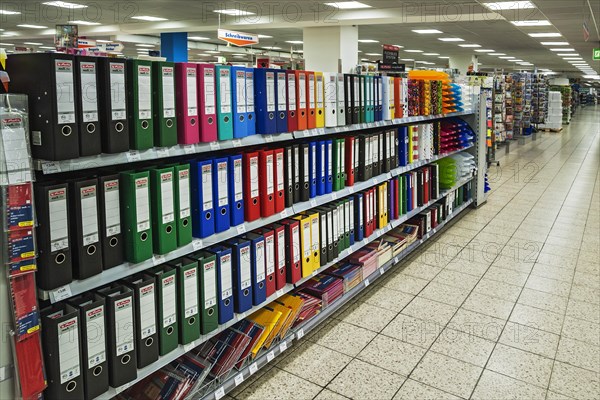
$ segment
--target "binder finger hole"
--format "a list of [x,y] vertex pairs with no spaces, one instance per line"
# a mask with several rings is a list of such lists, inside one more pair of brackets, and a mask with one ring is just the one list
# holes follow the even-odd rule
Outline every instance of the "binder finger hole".
[[290,115],[292,118],[295,116],[295,112],[293,111],[292,112],[291,110]]
[[168,128],[174,127],[173,126],[174,123],[172,119],[167,119],[165,123]]
[[144,343],[146,347],[148,347],[152,346],[153,342],[154,342],[154,338],[150,337],[146,339]]
[[242,205],[241,201],[240,203],[239,201],[236,205],[236,207],[238,210],[241,209]]
[[280,197],[284,196],[283,195],[283,192],[279,192],[278,195]]
[[174,330],[173,326],[169,326],[166,331],[167,335],[169,335],[173,334]]
[[282,112],[280,114],[280,119],[284,119],[285,118],[285,114],[286,113]]
[[272,113],[270,113],[268,114],[269,120],[273,120],[274,118],[274,114]]
[[182,220],[182,223],[183,227],[187,227],[189,224],[189,220],[186,218]]
[[302,111],[301,114],[302,117],[306,116],[305,115],[305,111]]
[[211,218],[211,213],[209,212],[208,211],[205,215],[206,220],[210,220]]
[[247,289],[246,288],[243,292],[244,297],[248,296],[249,294],[249,290]]
[[195,317],[192,317],[188,319],[188,325],[194,325],[195,321]]
[[195,126],[196,124],[196,120],[197,119],[194,118],[190,119],[190,124],[191,126]]
[[227,116],[224,117],[224,122],[227,123],[229,122],[229,117]]
[[322,114],[322,110],[319,110],[318,113],[318,115],[321,115]]
[[102,366],[98,366],[94,368],[92,372],[95,377],[99,376],[102,372],[103,368]]
[[257,199],[253,199],[252,202],[253,200],[253,205],[256,205],[257,203]]
[[305,183],[304,186],[305,189],[308,189],[309,188],[309,184],[307,183]]
[[168,234],[172,233],[173,229],[174,228],[170,225],[169,224],[166,228],[166,233]]
[[253,120],[253,115],[251,114],[249,114],[248,117],[249,120]]
[[215,120],[211,117],[210,116],[207,120],[209,125],[212,125],[214,121]]
[[61,264],[65,262],[66,258],[65,254],[64,253],[60,253],[56,255],[55,259],[55,263],[57,264]]
[[268,196],[270,202],[271,201],[273,200],[273,196],[271,195]]
[[66,390],[67,392],[71,392],[74,391],[77,385],[76,381],[70,381],[66,386]]
[[116,247],[118,243],[118,239],[115,237],[114,237],[110,239],[109,242],[110,247]]
[[141,241],[146,241],[148,238],[148,234],[147,232],[143,232],[140,236]]
[[273,275],[270,275],[268,278],[270,282],[273,281]]
[[214,308],[210,308],[209,310],[208,308],[207,314],[208,316],[212,316],[214,313]]
[[91,256],[91,255],[95,254],[96,250],[96,246],[94,245],[90,245],[89,247],[88,245],[86,252],[87,250],[87,254]]
[[124,124],[121,122],[117,122],[115,125],[115,130],[120,133],[121,132],[124,130]]
[[146,120],[145,120],[141,122],[141,125],[142,129],[147,129],[149,126],[149,122]]
[[90,134],[95,132],[96,128],[95,124],[91,123],[88,123],[86,126],[86,131]]
[[72,128],[68,125],[66,125],[62,127],[61,131],[64,136],[70,136],[72,132]]
[[226,209],[224,208],[222,208],[220,212],[222,214],[220,215],[225,215],[226,213]]
[[131,356],[128,354],[127,354],[123,356],[120,361],[124,365],[128,364],[131,360]]
[[226,307],[229,306],[230,302],[230,299],[225,299],[224,302],[224,304]]
[[242,122],[244,121],[244,116],[242,115],[239,116],[239,121]]
[[259,286],[259,287],[261,290],[264,286],[264,282],[260,282],[258,286]]

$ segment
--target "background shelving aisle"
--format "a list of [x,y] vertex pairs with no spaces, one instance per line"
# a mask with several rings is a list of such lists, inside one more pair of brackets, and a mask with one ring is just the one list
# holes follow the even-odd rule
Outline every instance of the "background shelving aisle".
[[291,349],[230,393],[236,399],[282,398],[353,399],[492,398],[500,392],[506,397],[534,399],[557,398],[563,395],[594,399],[599,390],[600,272],[599,264],[600,192],[599,164],[600,124],[598,106],[583,110],[561,135],[544,133],[539,140],[518,147],[502,160],[502,167],[490,167],[489,176],[494,188],[485,207],[470,211],[430,244],[375,282],[362,295],[346,304],[332,319],[294,344]]

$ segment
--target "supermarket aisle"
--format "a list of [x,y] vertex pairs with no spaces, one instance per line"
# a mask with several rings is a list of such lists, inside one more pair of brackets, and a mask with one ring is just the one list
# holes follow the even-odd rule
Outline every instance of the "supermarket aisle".
[[580,109],[577,117],[560,134],[546,133],[522,146],[512,145],[510,156],[501,160],[501,167],[490,170],[490,181],[494,188],[486,205],[471,211],[418,254],[373,283],[369,290],[335,315],[335,319],[307,335],[287,352],[232,393],[236,399],[441,399],[471,398],[486,399],[595,399],[600,391],[600,271],[599,267],[600,191],[599,165],[600,107]]

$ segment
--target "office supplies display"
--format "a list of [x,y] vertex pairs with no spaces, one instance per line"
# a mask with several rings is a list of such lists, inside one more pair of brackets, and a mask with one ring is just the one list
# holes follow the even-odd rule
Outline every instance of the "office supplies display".
[[198,69],[195,63],[175,63],[176,92],[177,137],[180,144],[193,144],[200,142],[200,131],[198,91]]
[[130,145],[129,130],[129,111],[127,101],[127,88],[129,83],[127,79],[127,65],[125,60],[103,58],[99,58],[99,78],[101,90],[99,92],[101,128],[102,135],[102,152],[107,153],[118,153],[127,151]]
[[217,133],[216,88],[217,82],[214,65],[206,64],[197,64],[198,102],[199,106],[200,130],[200,142],[212,142],[217,140]]
[[128,105],[130,113],[129,118],[130,146],[133,149],[142,150],[152,148],[154,144],[153,97],[153,71],[151,62],[144,60],[128,60],[127,64],[128,96]]
[[177,124],[175,90],[175,64],[171,62],[153,62],[152,66],[153,70],[153,102],[154,100],[153,110],[155,122],[154,127],[154,142],[157,147],[163,147],[172,146],[177,143]]
[[98,91],[99,83],[98,70],[98,58],[89,56],[84,56],[80,57],[75,57],[75,80],[76,88],[78,129],[81,134],[79,142],[79,156],[83,157],[100,154],[102,151],[101,132],[100,128]]
[[223,66],[217,65],[215,68],[217,112],[217,124],[218,140],[227,140],[233,138],[232,103],[232,93],[231,70],[229,66]]

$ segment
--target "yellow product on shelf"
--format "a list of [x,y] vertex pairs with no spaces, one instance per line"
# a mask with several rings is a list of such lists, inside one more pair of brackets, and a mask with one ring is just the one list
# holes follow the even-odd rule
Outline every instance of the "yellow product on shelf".
[[302,308],[304,304],[304,300],[299,296],[295,295],[286,294],[273,302],[279,304],[280,304],[290,309],[291,313],[289,317],[282,328],[280,332],[280,338],[283,339],[298,317]]
[[292,310],[285,306],[276,302],[272,302],[267,306],[275,311],[281,312],[281,316],[278,320],[274,328],[268,336],[264,343],[264,348],[269,348],[275,339],[281,335],[283,328],[287,325],[291,315],[292,315]]
[[268,307],[263,307],[263,308],[250,315],[248,319],[263,327],[264,329],[259,339],[256,343],[252,350],[252,358],[256,357],[258,353],[271,333],[277,325],[278,320],[281,318],[282,314],[281,312]]

